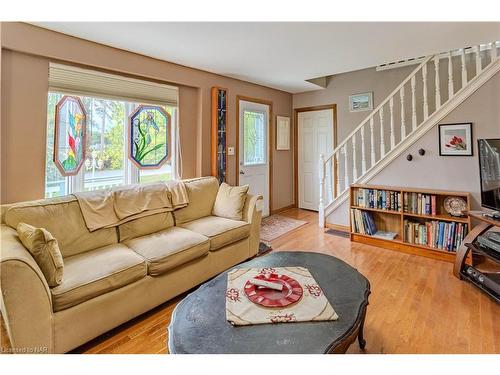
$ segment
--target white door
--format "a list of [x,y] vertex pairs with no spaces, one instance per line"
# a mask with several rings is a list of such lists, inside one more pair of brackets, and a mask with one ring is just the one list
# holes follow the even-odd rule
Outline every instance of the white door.
[[[333,150],[333,109],[325,110],[298,112],[298,190],[299,197],[298,202],[300,208],[318,211],[319,203],[319,163],[320,153],[327,157]],[[331,193],[331,168],[327,168],[326,185],[326,191]]]
[[263,216],[269,216],[269,142],[268,138],[269,120],[269,106],[262,104],[240,100],[239,105],[239,174],[239,185],[249,185],[249,193],[253,195],[256,194],[263,196],[263,207],[262,212]]

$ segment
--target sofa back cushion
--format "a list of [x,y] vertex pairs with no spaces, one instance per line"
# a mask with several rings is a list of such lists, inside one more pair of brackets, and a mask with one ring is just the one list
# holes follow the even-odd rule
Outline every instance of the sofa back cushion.
[[203,217],[211,215],[217,193],[219,186],[218,180],[214,177],[204,177],[187,180],[184,180],[188,194],[189,202],[188,206],[174,211],[175,220],[177,225]]
[[65,196],[65,197],[25,202],[13,205],[5,212],[5,223],[12,228],[16,229],[19,223],[23,222],[38,228],[44,228],[51,233],[57,241],[63,257],[67,257],[108,245],[113,244],[118,242],[118,240],[116,228],[107,228],[101,229],[91,232],[87,229],[78,203],[75,197],[71,196]]
[[161,231],[170,227],[174,226],[174,221],[172,212],[164,212],[153,215],[142,217],[122,224],[118,226],[119,234],[119,241],[121,242],[153,233]]

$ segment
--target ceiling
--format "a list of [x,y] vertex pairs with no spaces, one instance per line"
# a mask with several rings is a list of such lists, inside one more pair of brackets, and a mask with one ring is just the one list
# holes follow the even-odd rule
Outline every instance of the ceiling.
[[85,39],[183,65],[255,83],[293,93],[316,90],[320,87],[305,80],[376,66],[383,63],[435,53],[500,39],[500,23],[462,22],[424,22],[420,23],[386,22],[328,22],[324,23],[286,22],[256,23],[218,22],[214,23],[198,22],[37,22],[36,25]]

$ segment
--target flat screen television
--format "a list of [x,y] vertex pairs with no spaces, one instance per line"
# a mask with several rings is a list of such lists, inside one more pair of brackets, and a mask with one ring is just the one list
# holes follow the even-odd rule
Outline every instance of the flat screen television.
[[500,138],[495,139],[478,139],[479,160],[481,191],[481,204],[483,207],[495,210],[500,212]]

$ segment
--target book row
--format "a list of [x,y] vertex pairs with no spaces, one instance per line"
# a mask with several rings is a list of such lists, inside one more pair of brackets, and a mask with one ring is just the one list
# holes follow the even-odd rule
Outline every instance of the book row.
[[403,206],[404,212],[416,214],[427,215],[436,215],[437,211],[437,200],[436,195],[432,195],[420,193],[410,192],[404,192],[404,204]]
[[388,210],[401,211],[401,193],[394,191],[386,190],[368,189],[361,188],[354,190],[354,203],[357,206],[365,208],[371,208]]
[[416,244],[423,245],[438,249],[454,252],[458,249],[467,234],[468,228],[467,224],[454,222],[432,221],[421,223],[404,220],[404,235],[405,241],[411,244]]

